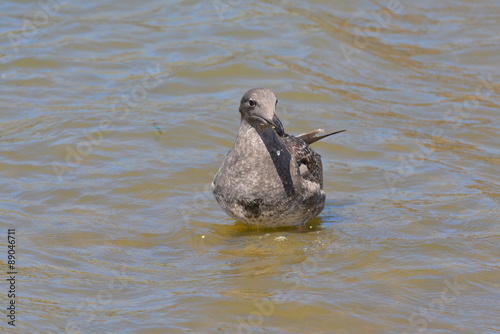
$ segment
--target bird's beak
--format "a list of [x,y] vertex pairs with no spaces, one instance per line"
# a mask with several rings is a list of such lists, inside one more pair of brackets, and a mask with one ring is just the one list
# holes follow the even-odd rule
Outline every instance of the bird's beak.
[[278,115],[274,114],[272,121],[268,121],[268,122],[275,130],[279,136],[283,136],[285,135],[284,128],[280,120],[277,116]]
[[248,119],[259,123],[262,125],[266,124],[272,127],[280,137],[285,135],[284,128],[281,122],[278,117],[274,113],[272,120],[270,120],[266,118],[259,115],[253,115]]

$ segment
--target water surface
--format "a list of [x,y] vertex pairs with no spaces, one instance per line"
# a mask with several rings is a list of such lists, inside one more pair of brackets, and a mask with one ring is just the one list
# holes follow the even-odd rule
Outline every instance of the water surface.
[[[499,333],[499,310],[499,123],[500,4],[496,1],[363,1],[343,2],[313,1],[117,1],[1,2],[0,81],[0,218],[2,229],[2,272],[7,272],[6,229],[16,228],[18,263],[18,310],[15,330],[2,315],[2,332],[31,333],[341,333]],[[239,124],[238,103],[245,90],[263,85],[279,96],[278,114],[290,134],[320,128],[348,131],[313,145],[323,158],[327,205],[320,216],[303,229],[258,230],[246,228],[226,216],[210,193],[211,180],[234,140]],[[2,284],[1,308],[7,308],[7,284]]]

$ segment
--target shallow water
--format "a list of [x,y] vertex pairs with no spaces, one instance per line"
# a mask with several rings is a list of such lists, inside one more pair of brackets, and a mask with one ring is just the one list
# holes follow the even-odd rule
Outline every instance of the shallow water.
[[[7,228],[16,228],[17,280],[17,314],[15,330],[2,315],[1,332],[32,333],[441,333],[499,333],[499,310],[499,123],[500,4],[496,1],[351,2],[301,1],[119,1],[76,1],[2,1],[0,29],[0,114],[0,206],[2,270],[7,276]],[[235,138],[239,123],[238,102],[245,90],[260,86],[272,89],[279,97],[278,113],[289,134],[320,128],[348,131],[313,145],[323,158],[327,204],[322,214],[303,229],[251,230],[226,217],[210,193],[210,182]],[[0,294],[2,310],[8,306],[6,282]]]

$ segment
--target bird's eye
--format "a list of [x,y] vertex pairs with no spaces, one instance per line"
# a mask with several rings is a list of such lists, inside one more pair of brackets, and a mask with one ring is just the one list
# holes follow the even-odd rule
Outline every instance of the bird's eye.
[[278,99],[276,99],[275,106],[278,104]]
[[249,106],[253,107],[256,106],[256,102],[254,100],[250,100],[248,101],[249,105]]

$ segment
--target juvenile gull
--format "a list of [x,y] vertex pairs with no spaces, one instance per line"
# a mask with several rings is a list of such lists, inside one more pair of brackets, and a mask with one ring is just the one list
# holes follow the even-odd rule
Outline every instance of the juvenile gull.
[[286,134],[282,124],[275,112],[278,100],[273,92],[264,88],[254,88],[245,93],[240,102],[241,123],[234,145],[225,158],[212,183],[212,190],[218,203],[227,214],[241,222],[262,227],[273,227],[302,225],[323,211],[326,195],[322,189],[323,182],[321,157],[308,145],[321,139],[346,130],[323,135],[318,135],[324,131],[320,129],[296,136]]

